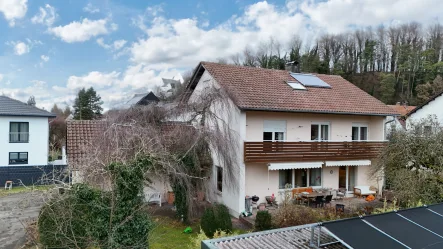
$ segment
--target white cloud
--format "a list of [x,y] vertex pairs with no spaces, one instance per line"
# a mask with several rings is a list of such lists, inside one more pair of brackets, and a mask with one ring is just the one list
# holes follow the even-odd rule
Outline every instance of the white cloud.
[[27,0],[0,0],[0,12],[2,12],[5,18],[9,23],[10,26],[15,26],[15,21],[16,19],[20,19],[24,17],[27,11]]
[[108,33],[107,19],[92,20],[85,18],[80,22],[75,21],[64,26],[60,26],[49,29],[49,32],[60,38],[64,41],[68,43],[79,42],[83,42],[88,40],[96,36]]
[[42,55],[41,54],[41,58],[43,62],[48,62],[50,58],[48,57],[50,56]]
[[83,11],[91,13],[91,14],[100,12],[100,9],[94,6],[90,3],[88,3],[83,9]]
[[67,88],[72,89],[77,89],[85,87],[91,87],[91,86],[97,89],[99,89],[110,86],[117,82],[118,82],[118,78],[120,74],[120,73],[114,71],[110,73],[104,73],[96,71],[93,71],[83,76],[70,76],[67,83]]
[[124,45],[128,42],[125,40],[116,40],[115,42],[114,40],[113,46],[115,50],[119,50],[124,47]]
[[48,4],[47,5],[46,3],[45,8],[41,7],[39,9],[39,13],[33,17],[31,19],[32,23],[37,24],[43,24],[49,27],[51,27],[55,21],[55,20],[57,17],[57,15],[55,11],[55,8]]
[[105,43],[103,38],[98,38],[96,41],[98,45],[108,50],[117,51],[123,48],[124,46],[127,42],[126,40],[117,40],[115,41],[111,44],[107,44]]
[[394,0],[390,1],[380,0],[365,1],[337,0],[314,1],[310,0],[288,0],[285,6],[279,6],[263,1],[247,6],[242,14],[232,17],[228,20],[216,26],[209,28],[206,18],[201,20],[196,18],[174,19],[166,18],[161,11],[148,10],[153,13],[149,18],[144,15],[133,18],[133,24],[145,32],[146,36],[133,43],[130,48],[131,61],[137,64],[143,63],[153,68],[161,70],[167,68],[192,68],[201,60],[214,60],[218,58],[226,58],[233,54],[240,53],[247,46],[254,50],[258,48],[262,42],[268,41],[271,36],[285,47],[295,34],[301,36],[302,40],[310,42],[323,33],[328,32],[341,32],[369,26],[388,25],[392,23],[417,21],[426,24],[434,22],[443,14],[443,8],[434,8],[441,5],[441,0]]
[[20,56],[24,54],[29,53],[30,49],[30,47],[26,44],[23,42],[19,42],[21,41],[17,42],[14,46],[14,50],[15,54]]
[[30,82],[33,83],[34,88],[35,87],[44,87],[46,86],[46,82],[45,81],[37,80],[33,80]]

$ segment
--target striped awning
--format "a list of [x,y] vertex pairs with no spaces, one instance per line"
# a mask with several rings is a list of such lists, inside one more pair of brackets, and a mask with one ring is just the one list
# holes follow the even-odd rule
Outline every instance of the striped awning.
[[323,162],[300,162],[298,163],[272,163],[268,164],[268,170],[279,170],[298,169],[302,169],[317,168],[321,168],[323,164]]
[[326,166],[369,166],[371,165],[371,161],[369,160],[355,160],[353,161],[326,161]]

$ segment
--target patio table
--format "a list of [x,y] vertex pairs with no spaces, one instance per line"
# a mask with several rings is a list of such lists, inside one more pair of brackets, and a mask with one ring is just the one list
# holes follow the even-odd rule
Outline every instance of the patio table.
[[307,194],[303,194],[302,192],[301,197],[307,199],[308,203],[308,207],[312,198],[313,199],[317,197],[318,196],[323,196],[323,197],[327,194],[323,193],[312,192],[312,193]]

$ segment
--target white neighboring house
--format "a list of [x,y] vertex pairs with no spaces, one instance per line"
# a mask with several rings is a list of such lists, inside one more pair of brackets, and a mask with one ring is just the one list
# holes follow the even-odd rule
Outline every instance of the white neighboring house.
[[414,109],[407,114],[406,125],[407,129],[411,129],[411,124],[415,122],[419,122],[420,120],[429,118],[430,116],[434,118],[441,124],[443,124],[443,92],[440,92],[442,93],[436,95],[430,99],[426,102],[419,106]]
[[400,116],[389,116],[388,115],[385,127],[386,125],[386,134],[388,135],[390,134],[392,130],[405,130],[406,128],[406,116],[409,112],[413,111],[416,107],[417,106],[410,106],[404,103],[399,102],[395,105],[387,105],[391,108]]
[[54,118],[56,115],[46,111],[5,96],[0,96],[0,166],[31,166],[48,165],[49,138],[49,118]]

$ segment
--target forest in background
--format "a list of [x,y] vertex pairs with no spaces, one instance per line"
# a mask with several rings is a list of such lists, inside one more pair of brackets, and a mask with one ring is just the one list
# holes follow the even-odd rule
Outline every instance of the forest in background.
[[227,58],[219,58],[217,62],[248,66],[277,69],[285,69],[285,64],[290,61],[298,61],[301,72],[311,73],[334,74],[340,75],[367,92],[387,104],[393,104],[400,102],[410,105],[419,105],[443,90],[443,81],[440,75],[443,71],[442,53],[443,37],[443,25],[438,23],[428,26],[424,26],[419,23],[414,22],[387,27],[382,26],[359,29],[352,32],[337,34],[326,34],[306,45],[299,37],[295,36],[289,44],[283,44],[271,37],[268,41],[263,43],[256,50],[246,46],[243,52]]

